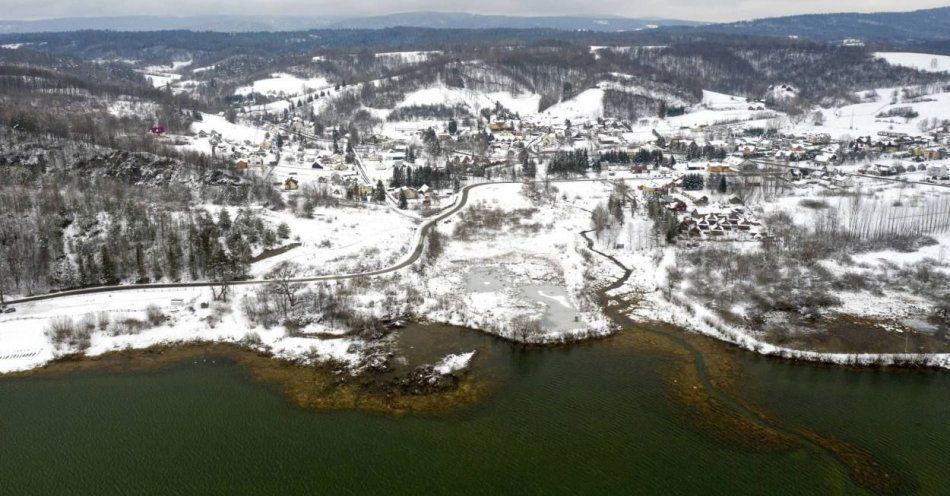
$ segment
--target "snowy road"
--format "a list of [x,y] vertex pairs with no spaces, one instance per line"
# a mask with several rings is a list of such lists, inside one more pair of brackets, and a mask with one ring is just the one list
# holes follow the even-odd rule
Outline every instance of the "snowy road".
[[[857,173],[841,172],[845,175],[853,177],[857,177],[873,179],[884,181],[901,183],[950,188],[950,184],[937,183],[931,182],[909,180],[896,177],[890,177]],[[750,159],[750,161],[767,166],[773,166],[791,169],[805,169],[816,172],[820,172],[824,169],[818,167],[810,166],[797,165],[791,162],[780,162],[762,159]]]
[[[438,215],[423,221],[413,240],[415,247],[403,260],[387,268],[370,271],[347,274],[327,275],[294,279],[290,282],[305,283],[343,280],[381,275],[397,271],[415,263],[423,253],[426,238],[433,227],[463,209],[467,204],[470,192],[477,187],[504,184],[523,184],[519,181],[498,181],[481,183],[464,186],[457,197],[456,203]],[[204,288],[222,284],[204,281],[200,282],[138,284],[92,287],[33,296],[5,301],[10,305],[63,298],[73,296],[131,291],[190,288]],[[552,183],[624,181],[648,181],[648,178],[606,178],[604,179],[567,179],[551,180]],[[227,282],[231,285],[254,285],[272,283],[273,279],[251,279]],[[539,180],[532,182],[541,183],[545,181]]]

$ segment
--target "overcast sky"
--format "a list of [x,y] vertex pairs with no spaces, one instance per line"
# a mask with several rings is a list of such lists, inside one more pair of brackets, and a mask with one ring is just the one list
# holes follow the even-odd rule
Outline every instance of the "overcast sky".
[[322,0],[12,0],[0,0],[0,19],[28,19],[80,16],[152,15],[175,16],[218,14],[313,15],[371,15],[420,10],[460,11],[484,14],[540,15],[618,15],[630,17],[656,16],[707,21],[725,21],[805,13],[855,11],[891,11],[938,7],[950,4],[950,0],[699,0],[479,0],[476,11],[471,0],[353,0],[346,2]]

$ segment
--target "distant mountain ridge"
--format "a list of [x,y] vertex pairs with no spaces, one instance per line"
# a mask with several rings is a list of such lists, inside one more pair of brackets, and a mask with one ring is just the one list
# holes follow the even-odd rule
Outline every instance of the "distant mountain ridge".
[[832,41],[852,38],[868,41],[921,41],[943,39],[950,39],[950,7],[900,12],[811,14],[759,19],[729,23],[707,25],[698,29],[709,32],[779,37],[795,36],[816,41]]
[[528,29],[535,28],[569,30],[615,31],[629,31],[646,29],[663,26],[697,26],[703,23],[693,21],[652,17],[648,18],[631,18],[616,16],[522,16],[490,15],[450,12],[409,12],[384,15],[352,18],[332,23],[327,27],[349,29],[376,29],[399,26],[437,28],[468,29]]
[[232,32],[279,31],[295,31],[324,28],[331,23],[342,19],[337,17],[212,15],[180,17],[164,16],[142,16],[91,17],[71,17],[24,21],[18,20],[0,20],[0,33],[58,32],[84,30],[145,31],[177,30]]
[[651,17],[640,19],[612,16],[552,16],[530,17],[442,12],[409,12],[388,15],[359,17],[327,16],[240,16],[234,15],[177,17],[155,16],[75,17],[28,21],[0,21],[0,33],[19,33],[88,30],[142,31],[173,30],[236,32],[271,31],[296,31],[312,29],[378,29],[401,26],[412,27],[465,29],[486,29],[497,28],[520,29],[540,28],[566,30],[621,31],[639,30],[662,26],[698,26],[699,22]]
[[601,33],[633,32],[655,29],[661,33],[711,33],[746,36],[793,37],[824,42],[855,38],[867,41],[914,43],[925,43],[937,40],[950,40],[950,6],[905,12],[809,14],[714,24],[652,17],[634,18],[615,16],[525,16],[489,15],[454,12],[410,12],[373,16],[277,16],[215,15],[180,17],[162,16],[77,17],[28,21],[0,21],[0,34],[94,30],[139,31],[182,30],[228,32],[267,32],[301,31],[313,29],[380,29],[398,27],[457,29],[541,29],[571,31],[585,30]]

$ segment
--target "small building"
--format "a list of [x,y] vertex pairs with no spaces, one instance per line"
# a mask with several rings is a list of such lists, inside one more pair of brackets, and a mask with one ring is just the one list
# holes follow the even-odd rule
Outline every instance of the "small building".
[[289,178],[285,180],[284,185],[284,189],[288,191],[293,191],[299,189],[299,182],[294,178]]
[[419,194],[418,193],[415,189],[407,187],[403,187],[402,190],[407,200],[415,200],[419,198]]
[[727,165],[723,164],[709,164],[707,167],[707,173],[732,173],[733,171],[731,167]]
[[507,121],[497,121],[489,124],[490,131],[494,133],[498,132],[507,131],[511,131],[512,129]]
[[686,212],[687,208],[686,203],[679,199],[675,199],[668,204],[668,208],[674,212],[680,213]]

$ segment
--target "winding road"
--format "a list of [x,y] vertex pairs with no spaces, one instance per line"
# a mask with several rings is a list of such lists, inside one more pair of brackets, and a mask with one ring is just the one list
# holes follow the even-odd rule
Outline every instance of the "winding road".
[[[470,192],[477,187],[504,184],[523,184],[519,181],[501,181],[497,182],[487,182],[467,185],[461,189],[455,204],[434,217],[424,220],[414,239],[415,246],[407,257],[394,265],[377,270],[346,274],[326,275],[292,279],[287,282],[304,283],[345,280],[363,277],[371,277],[394,272],[414,264],[421,256],[425,246],[425,241],[434,226],[452,216],[464,208],[468,201]],[[274,279],[250,279],[221,282],[202,281],[173,283],[131,284],[125,285],[98,286],[25,297],[6,301],[6,305],[12,305],[61,298],[71,296],[139,290],[179,288],[209,287],[223,285],[255,285],[271,283]],[[553,179],[551,183],[576,182],[607,182],[609,179]],[[609,181],[641,181],[647,179],[641,178],[610,178]],[[543,179],[530,182],[544,183]]]

